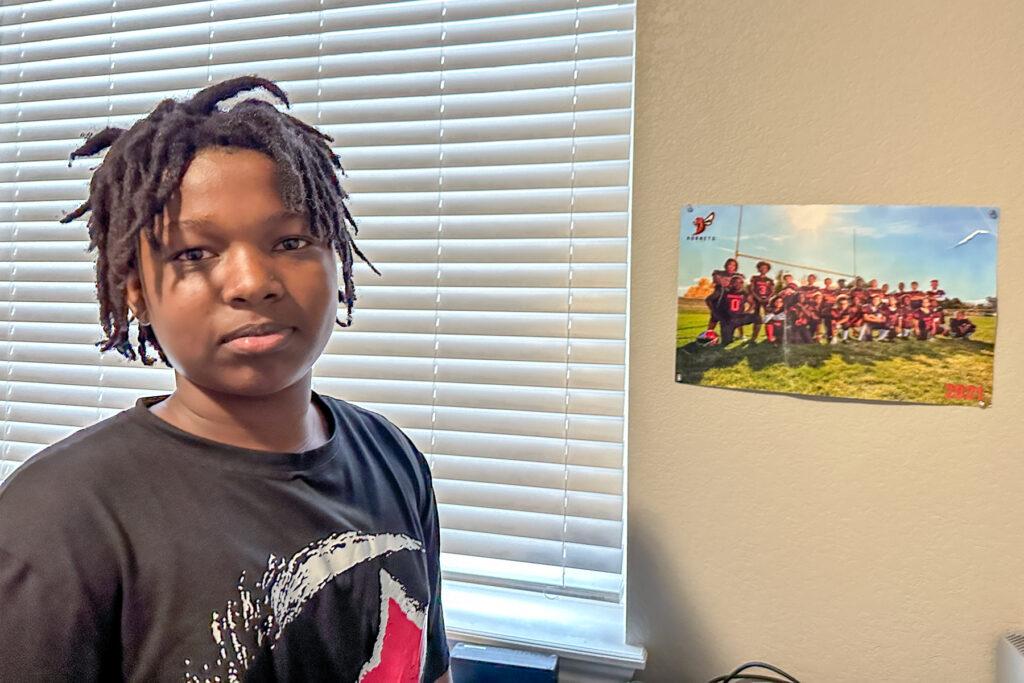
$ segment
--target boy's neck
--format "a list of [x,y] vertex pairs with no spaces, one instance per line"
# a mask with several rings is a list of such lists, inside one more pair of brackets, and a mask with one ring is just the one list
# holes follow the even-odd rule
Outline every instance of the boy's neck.
[[209,391],[192,383],[176,373],[177,388],[168,398],[153,405],[149,410],[165,421],[182,430],[211,440],[243,448],[268,451],[296,453],[322,446],[329,438],[329,423],[326,417],[311,399],[311,375],[276,393],[254,397]]

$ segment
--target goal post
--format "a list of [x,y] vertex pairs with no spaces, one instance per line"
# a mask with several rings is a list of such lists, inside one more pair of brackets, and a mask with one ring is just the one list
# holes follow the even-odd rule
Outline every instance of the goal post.
[[[857,275],[827,268],[809,266],[767,257],[748,254],[741,251],[741,244],[743,213],[744,206],[740,204],[739,209],[734,257],[738,262],[740,258],[747,258],[756,262],[761,261],[802,269],[808,272],[825,273],[856,279]],[[853,232],[853,246],[854,270],[856,270],[856,231]]]
[[737,251],[735,254],[736,259],[743,258],[747,258],[756,261],[765,261],[774,264],[782,265],[800,269],[815,273],[826,273],[851,278],[858,277],[853,274],[821,267],[814,267],[771,258],[766,256],[758,256]]

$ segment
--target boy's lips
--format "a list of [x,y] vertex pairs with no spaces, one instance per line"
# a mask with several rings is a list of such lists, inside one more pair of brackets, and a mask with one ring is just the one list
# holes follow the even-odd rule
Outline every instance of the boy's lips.
[[293,329],[291,326],[286,325],[270,321],[271,322],[251,323],[239,327],[228,333],[221,338],[221,343],[227,343],[239,338],[248,337],[256,337],[273,334]]
[[236,352],[248,354],[255,354],[273,351],[284,345],[291,338],[294,328],[285,327],[266,334],[253,335],[253,334],[236,337],[227,341],[224,345]]
[[245,354],[259,354],[274,351],[285,345],[291,337],[296,328],[285,324],[273,321],[263,321],[246,324],[236,328],[222,337],[221,343],[235,352]]

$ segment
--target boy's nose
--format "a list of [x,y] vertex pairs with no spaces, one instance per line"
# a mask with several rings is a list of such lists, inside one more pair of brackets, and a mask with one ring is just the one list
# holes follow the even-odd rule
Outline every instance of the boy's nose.
[[228,259],[223,288],[224,299],[230,303],[253,302],[281,296],[283,287],[272,263],[272,257],[263,255],[254,249],[241,249]]

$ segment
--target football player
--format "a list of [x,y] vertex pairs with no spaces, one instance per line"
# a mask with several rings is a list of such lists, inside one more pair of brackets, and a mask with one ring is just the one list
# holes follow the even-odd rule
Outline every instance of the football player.
[[893,342],[899,337],[900,333],[902,317],[898,297],[894,296],[889,296],[887,300],[883,298],[884,312],[886,316],[886,324],[889,331],[886,337],[888,341]]
[[834,334],[834,320],[837,312],[836,305],[838,297],[836,289],[826,287],[822,293],[822,298],[819,307],[819,314],[823,330],[826,338],[826,342],[831,342]]
[[781,296],[774,296],[770,301],[768,305],[768,311],[764,318],[765,328],[767,338],[770,343],[780,344],[783,340],[784,334],[784,329],[786,322],[786,312],[784,300]]
[[729,286],[724,292],[720,301],[716,314],[720,324],[722,346],[728,346],[733,340],[736,329],[745,325],[760,322],[760,317],[750,311],[751,303],[751,296],[745,291],[743,275],[732,275]]
[[924,301],[925,296],[924,292],[920,291],[918,282],[912,280],[911,284],[911,288],[908,294],[910,298],[910,305],[913,311],[920,309],[923,299]]
[[901,337],[907,339],[911,338],[918,333],[918,320],[917,313],[912,304],[912,296],[908,291],[900,299],[900,304],[901,324],[900,329]]
[[862,323],[860,328],[859,341],[873,341],[873,332],[878,330],[878,339],[883,340],[888,336],[889,332],[887,324],[887,310],[883,310],[881,306],[881,297],[877,295],[872,297],[871,302],[862,306]]
[[713,271],[711,275],[712,282],[714,285],[714,292],[704,299],[710,313],[709,321],[707,327],[708,330],[713,330],[719,320],[716,314],[722,296],[730,284],[730,281],[733,275],[737,274],[738,266],[738,261],[734,258],[729,258],[724,262],[723,269]]
[[950,331],[952,337],[957,338],[970,339],[971,335],[976,331],[976,325],[968,319],[966,317],[965,311],[959,309],[950,323]]
[[822,323],[822,309],[824,305],[824,295],[819,289],[805,298],[804,306],[807,323],[808,335],[811,341],[816,342],[820,341],[820,335],[818,330]]
[[808,297],[818,292],[820,288],[817,284],[817,278],[815,274],[809,274],[806,280],[806,284],[799,288],[802,294]]
[[799,287],[792,275],[787,273],[783,278],[783,287],[779,293],[783,298],[787,309],[795,304],[799,301],[800,295]]
[[920,307],[915,311],[918,327],[918,339],[932,341],[934,340],[934,317],[930,302],[927,297],[920,298]]
[[760,320],[767,312],[768,304],[774,293],[775,287],[774,280],[767,275],[771,268],[770,262],[761,261],[756,264],[758,274],[750,277],[750,291],[752,299],[752,312],[757,314],[759,321],[754,323],[753,327],[752,340],[756,340],[759,334],[761,326]]
[[834,323],[835,328],[832,343],[835,344],[841,340],[845,342],[849,340],[850,330],[858,329],[862,322],[862,311],[861,307],[851,296],[841,295],[837,300],[836,307],[838,311],[835,318]]

